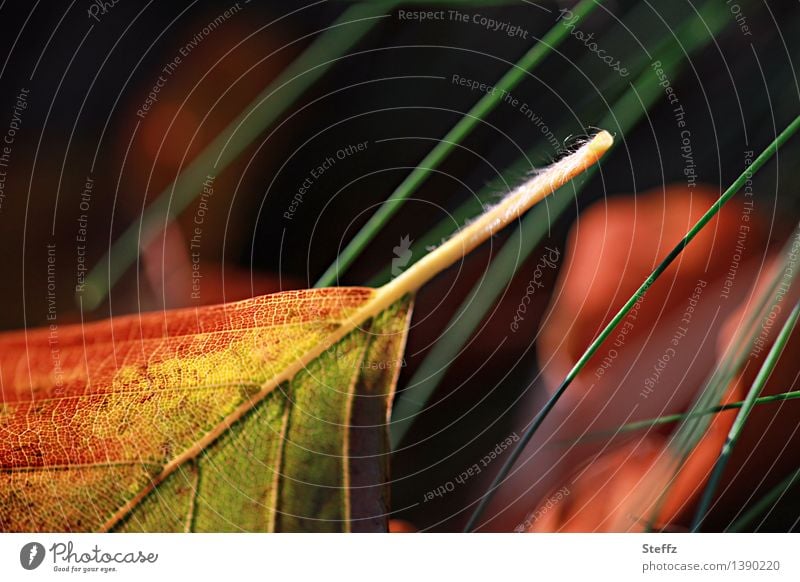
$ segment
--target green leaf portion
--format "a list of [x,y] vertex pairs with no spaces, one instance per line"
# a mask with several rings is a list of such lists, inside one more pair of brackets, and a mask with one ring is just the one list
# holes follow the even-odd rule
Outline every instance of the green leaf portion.
[[[343,531],[372,529],[379,517],[388,515],[388,497],[385,490],[386,477],[376,466],[385,467],[386,422],[392,390],[402,357],[403,343],[396,340],[403,336],[408,314],[408,303],[392,307],[375,319],[368,332],[355,332],[326,352],[293,381],[287,394],[291,404],[287,435],[283,446],[277,531]],[[371,439],[380,444],[371,457],[350,454]],[[383,417],[364,420],[364,407],[376,406]],[[365,470],[379,480],[364,482]],[[368,514],[364,515],[364,506],[372,508]],[[353,468],[358,468],[359,474],[353,477]],[[355,505],[358,515],[350,515]],[[350,486],[355,478],[357,489]]]
[[122,521],[115,531],[228,532],[244,531],[323,532],[362,531],[386,531],[388,511],[387,415],[403,356],[411,300],[400,301],[322,353],[290,381],[279,386],[194,460],[185,463],[156,488]]
[[196,496],[198,471],[195,463],[189,463],[185,467],[168,477],[155,492],[146,498],[142,503],[139,510],[127,520],[121,523],[114,531],[126,533],[157,532],[185,532],[190,531]]
[[286,399],[279,388],[271,394],[245,418],[231,427],[229,431],[196,460],[197,485],[196,498],[190,508],[188,531],[211,532],[233,532],[240,531],[261,532],[274,530],[277,507],[277,491],[278,475],[282,469],[281,450],[285,432],[288,408]]

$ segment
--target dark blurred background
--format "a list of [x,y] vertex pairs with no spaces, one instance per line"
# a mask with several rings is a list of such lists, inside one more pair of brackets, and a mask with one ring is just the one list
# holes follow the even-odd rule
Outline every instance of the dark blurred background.
[[[198,153],[351,6],[347,2],[250,2],[52,3],[9,1],[0,4],[0,133],[10,139],[0,210],[1,329],[43,326],[53,308],[60,323],[87,321],[126,313],[228,301],[279,290],[311,286],[360,227],[410,171],[483,94],[453,82],[453,75],[491,85],[552,26],[569,2],[451,2],[403,5],[392,9],[309,87],[231,165],[213,174],[213,193],[195,198],[174,221],[161,211],[146,244],[135,244],[110,260],[138,257],[97,308],[76,292],[85,268],[93,269],[125,229],[137,224],[143,212]],[[404,236],[415,241],[489,184],[498,196],[529,171],[547,164],[592,131],[641,74],[658,83],[651,63],[666,44],[685,49],[676,31],[693,20],[697,37],[709,34],[698,14],[702,2],[607,1],[579,26],[630,72],[622,77],[571,35],[511,93],[538,115],[538,125],[516,106],[501,103],[420,187],[340,280],[343,285],[365,284],[388,269]],[[743,151],[762,149],[798,111],[798,81],[794,61],[800,54],[800,9],[794,0],[717,3],[721,31],[694,51],[670,80],[689,121],[698,181],[723,188],[743,170]],[[479,332],[439,384],[432,407],[420,416],[393,461],[394,505],[399,509],[418,504],[423,494],[475,463],[475,451],[489,450],[515,429],[509,408],[536,376],[533,342],[548,297],[538,294],[519,334],[501,341],[539,255],[533,252]],[[552,220],[543,244],[561,246],[580,209],[600,199],[686,180],[673,106],[663,93],[630,132],[607,126],[622,142],[565,214]],[[507,235],[502,235],[420,292],[399,389],[403,388]],[[797,164],[771,165],[757,176],[756,189],[774,241],[784,238],[799,214]],[[447,497],[397,513],[419,528],[451,530],[465,521],[464,506],[478,495],[491,476],[489,471]],[[457,10],[469,18],[421,22],[401,18],[399,10]],[[474,14],[516,25],[525,32],[510,36],[473,22]],[[780,153],[788,158],[800,154],[796,140]],[[192,269],[204,274],[198,291],[192,288]],[[160,84],[157,99],[145,112],[149,92]],[[273,107],[284,85],[259,107]],[[308,186],[299,203],[292,205],[305,181]],[[336,153],[360,143],[363,151]],[[48,255],[56,260],[48,282]]]

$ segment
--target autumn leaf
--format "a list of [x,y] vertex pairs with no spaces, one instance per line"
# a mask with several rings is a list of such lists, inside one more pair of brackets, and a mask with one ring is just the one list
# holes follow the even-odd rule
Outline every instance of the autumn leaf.
[[340,288],[284,292],[218,306],[130,316],[83,326],[64,326],[0,335],[2,403],[0,410],[0,530],[13,531],[386,531],[388,511],[387,429],[389,408],[402,359],[413,295],[418,288],[560,186],[596,162],[611,144],[611,136],[603,131],[576,152],[538,174],[436,250],[382,288]]

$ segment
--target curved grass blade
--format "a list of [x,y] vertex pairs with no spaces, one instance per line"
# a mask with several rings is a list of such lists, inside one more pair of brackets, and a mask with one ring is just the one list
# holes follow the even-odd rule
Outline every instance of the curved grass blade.
[[[354,261],[401,206],[406,199],[413,194],[429,175],[432,170],[436,169],[449,154],[474,128],[478,123],[501,103],[504,95],[512,90],[557,46],[569,35],[569,29],[562,25],[556,24],[510,69],[495,84],[495,90],[486,94],[470,109],[402,182],[378,210],[359,231],[317,281],[314,287],[327,287],[337,284],[340,276]],[[572,10],[576,25],[584,20],[604,0],[583,0]]]
[[[391,431],[393,448],[398,447],[410,428],[414,419],[430,399],[450,366],[522,264],[549,232],[551,222],[563,214],[597,169],[591,168],[580,185],[573,183],[571,192],[568,187],[552,196],[546,204],[532,210],[513,233],[488,268],[480,284],[473,288],[445,327],[446,332],[433,347],[397,399],[394,409]],[[625,135],[639,123],[661,95],[661,89],[651,71],[645,70],[636,80],[630,90],[615,103],[611,111],[600,123],[600,127],[617,127],[620,134]],[[710,43],[714,36],[688,35],[694,25],[689,24],[676,31],[679,38],[686,36],[689,40],[682,47],[672,43],[654,53],[668,77],[673,78],[680,74],[684,50],[690,53]],[[724,18],[716,17],[705,21],[713,33],[724,26]],[[455,211],[454,216],[466,215],[473,205],[471,200]],[[447,220],[434,230],[438,231],[452,223]],[[426,239],[439,240],[435,236],[426,235]],[[518,166],[524,166],[527,162],[523,160]],[[516,168],[511,174],[521,173]]]
[[800,128],[800,116],[797,116],[756,158],[753,162],[732,184],[696,223],[653,271],[590,345],[567,375],[553,395],[548,400],[521,437],[516,447],[509,455],[488,490],[482,497],[466,526],[464,531],[472,531],[489,502],[493,494],[506,478],[527,444],[571,383],[635,304],[705,226],[719,211],[745,184]]
[[731,455],[757,399],[774,369],[795,326],[800,315],[800,300],[794,307],[782,328],[751,386],[743,405],[736,417],[723,446],[701,498],[694,518],[691,531],[698,532],[708,511],[712,500]]
[[[350,7],[246,107],[180,174],[145,210],[139,221],[129,226],[87,276],[82,298],[83,307],[91,311],[100,305],[113,287],[137,259],[140,248],[145,245],[174,217],[182,212],[202,192],[202,184],[212,168],[216,175],[230,164],[294,103],[310,87],[330,69],[340,56],[344,54],[380,22],[382,16],[400,2],[363,2]],[[292,42],[302,41],[304,36]]]

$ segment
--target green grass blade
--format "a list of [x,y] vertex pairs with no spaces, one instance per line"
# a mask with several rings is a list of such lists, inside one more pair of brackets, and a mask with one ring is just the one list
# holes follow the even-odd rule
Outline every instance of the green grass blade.
[[587,349],[567,375],[559,387],[545,404],[521,437],[515,449],[511,451],[490,487],[482,498],[467,524],[466,531],[472,530],[489,502],[493,493],[506,478],[527,444],[536,432],[565,391],[602,344],[611,334],[633,306],[680,254],[683,250],[712,219],[719,211],[745,184],[800,128],[800,115],[792,121],[733,183],[704,214],[675,247],[668,254],[618,312]]
[[139,221],[129,226],[87,276],[82,298],[83,306],[90,310],[96,308],[107,296],[111,289],[138,258],[140,248],[153,238],[169,220],[184,210],[201,192],[203,183],[209,173],[218,174],[233,161],[273,123],[344,54],[375,26],[386,12],[392,9],[398,2],[368,2],[351,6],[329,27],[230,123],[180,174],[147,208]]
[[[594,439],[615,436],[626,433],[682,421],[694,417],[711,415],[729,410],[740,409],[746,401],[737,401],[701,410],[678,413],[627,423],[611,430],[606,430],[593,433],[572,441],[569,443],[581,442]],[[787,401],[789,400],[800,399],[800,391],[791,391],[755,398],[754,405],[760,405]]]
[[[486,94],[460,119],[446,135],[425,157],[359,231],[314,285],[318,287],[326,287],[336,285],[340,276],[354,261],[401,206],[406,199],[414,193],[430,174],[432,170],[436,169],[449,154],[474,128],[484,118],[502,102],[504,94],[511,91],[557,46],[569,35],[569,28],[557,23],[511,68],[501,78],[495,85],[496,90]],[[582,0],[572,11],[576,20],[571,21],[577,24],[583,21],[603,0]]]
[[[663,484],[659,498],[653,509],[648,524],[652,527],[671,487],[680,470],[707,431],[710,421],[707,416],[695,413],[717,405],[728,387],[742,369],[754,346],[763,322],[778,301],[779,296],[778,289],[782,284],[790,285],[796,276],[796,270],[791,269],[792,247],[800,236],[800,224],[786,242],[780,254],[783,258],[779,267],[754,299],[752,308],[743,325],[739,326],[728,344],[721,359],[716,366],[690,410],[688,415],[671,439],[669,445],[672,452],[667,461],[672,464],[671,471],[673,478]],[[789,272],[789,281],[785,279]]]
[[733,450],[740,437],[750,413],[755,405],[755,401],[759,396],[777,363],[800,316],[800,300],[793,309],[783,326],[759,371],[749,391],[742,407],[737,415],[715,464],[698,506],[692,526],[692,532],[698,532],[706,515],[723,473],[729,461]]
[[756,503],[752,506],[730,526],[725,530],[729,532],[742,532],[753,522],[793,487],[800,482],[800,467],[792,473],[772,489]]
[[[515,274],[520,265],[548,234],[551,222],[565,211],[596,170],[592,167],[585,174],[578,186],[565,187],[529,212],[490,265],[480,283],[474,287],[446,326],[445,336],[439,339],[408,383],[407,388],[399,394],[393,408],[391,431],[392,447],[396,448],[408,432],[416,416],[425,406],[452,363]],[[615,127],[623,136],[639,123],[661,95],[661,90],[650,68],[646,66],[631,87],[614,105],[611,112],[600,122],[599,127],[610,128]],[[713,37],[692,35],[688,43],[681,47],[672,42],[660,47],[654,54],[668,77],[673,78],[679,74],[684,50],[692,52],[708,44]],[[720,18],[706,23],[719,29],[724,25]],[[690,29],[685,25],[678,33],[679,38]],[[521,174],[521,167],[515,167],[510,174]],[[464,207],[473,207],[471,199]],[[462,215],[460,207],[453,215]],[[453,221],[443,221],[440,227]],[[523,160],[518,166],[528,162]]]

